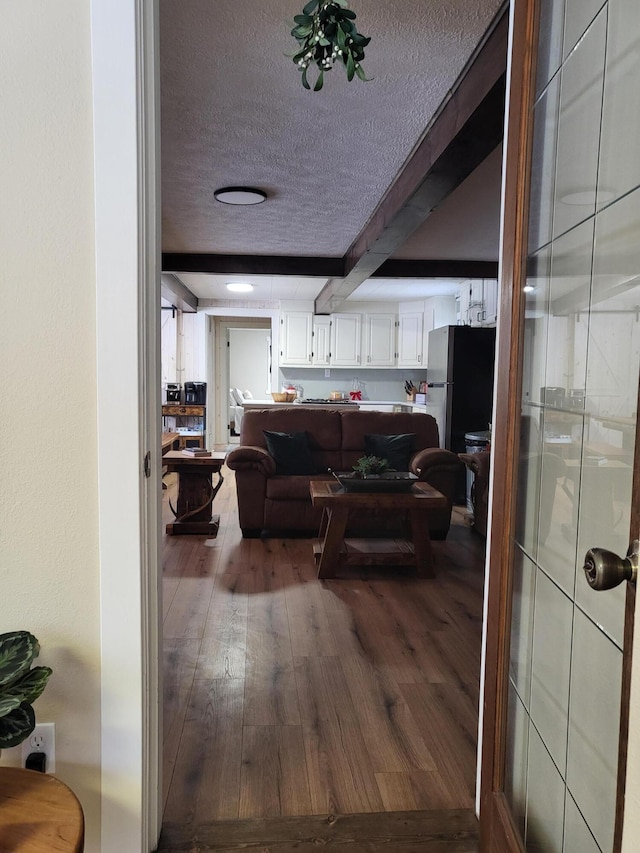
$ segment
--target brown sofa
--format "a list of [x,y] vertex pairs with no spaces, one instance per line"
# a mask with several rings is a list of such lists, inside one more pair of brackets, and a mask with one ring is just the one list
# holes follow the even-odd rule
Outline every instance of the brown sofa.
[[[449,528],[451,513],[451,500],[461,464],[456,454],[439,448],[438,431],[436,420],[428,414],[368,412],[340,409],[293,407],[248,410],[243,417],[239,446],[228,453],[226,464],[235,471],[240,526],[244,537],[257,537],[263,532],[303,531],[316,536],[320,521],[320,512],[311,506],[309,480],[331,478],[327,470],[349,471],[357,460],[364,455],[364,435],[394,435],[410,433],[415,435],[409,469],[448,497],[448,506],[429,515],[429,527],[432,539],[445,539]],[[278,475],[273,457],[268,452],[263,430],[288,433],[306,432],[312,457],[318,473],[310,475]]]

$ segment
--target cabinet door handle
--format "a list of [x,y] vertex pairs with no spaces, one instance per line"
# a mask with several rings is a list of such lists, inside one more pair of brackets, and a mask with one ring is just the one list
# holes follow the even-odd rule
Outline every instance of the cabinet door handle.
[[422,354],[418,355],[418,363],[421,363],[422,361],[422,355],[420,355]]

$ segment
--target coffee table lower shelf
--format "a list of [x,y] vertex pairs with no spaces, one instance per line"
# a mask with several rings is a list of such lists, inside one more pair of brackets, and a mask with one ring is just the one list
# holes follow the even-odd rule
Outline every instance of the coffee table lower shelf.
[[[338,563],[342,566],[350,566],[395,565],[400,566],[411,565],[416,566],[415,550],[412,543],[403,539],[374,539],[350,538],[343,541],[338,557]],[[314,560],[319,564],[323,549],[323,542],[317,538],[313,543]]]

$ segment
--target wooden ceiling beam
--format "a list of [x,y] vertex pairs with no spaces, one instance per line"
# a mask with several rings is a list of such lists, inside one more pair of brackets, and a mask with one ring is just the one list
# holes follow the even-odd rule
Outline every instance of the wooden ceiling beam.
[[371,274],[371,278],[387,278],[396,279],[409,278],[413,279],[432,278],[453,278],[486,279],[498,278],[498,261],[476,260],[439,259],[392,259],[387,260]]
[[407,239],[442,201],[492,152],[502,139],[504,119],[504,102],[508,33],[508,12],[504,9],[490,32],[476,51],[447,98],[425,132],[422,139],[379,205],[363,231],[354,242],[345,257],[345,270],[342,278],[332,278],[325,286],[315,301],[315,313],[328,313],[337,309],[347,296],[376,271]]
[[162,254],[162,271],[169,271],[177,274],[184,273],[234,274],[249,275],[281,275],[324,278],[342,276],[344,272],[344,258],[273,256],[228,255],[207,253],[187,253],[166,252]]
[[196,313],[198,305],[198,299],[175,275],[162,273],[161,278],[161,295],[175,307],[186,313]]

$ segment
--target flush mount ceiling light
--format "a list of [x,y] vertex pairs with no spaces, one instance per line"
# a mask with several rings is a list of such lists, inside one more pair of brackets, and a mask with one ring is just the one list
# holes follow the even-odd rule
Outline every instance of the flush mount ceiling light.
[[229,291],[237,293],[245,293],[253,291],[253,285],[248,283],[240,282],[230,282],[226,284],[226,287]]
[[612,201],[615,195],[612,191],[601,189],[597,191],[590,190],[581,190],[565,194],[564,196],[561,196],[560,201],[569,205],[582,205],[592,207],[595,203],[600,204]]
[[249,187],[225,187],[214,191],[214,196],[216,200],[224,204],[237,205],[253,205],[261,203],[267,198],[266,192],[258,189]]

